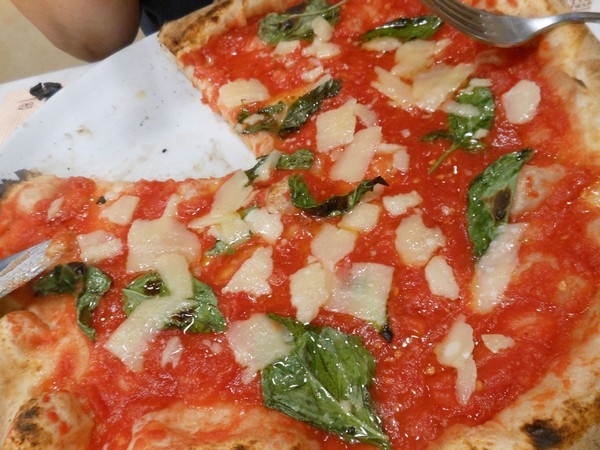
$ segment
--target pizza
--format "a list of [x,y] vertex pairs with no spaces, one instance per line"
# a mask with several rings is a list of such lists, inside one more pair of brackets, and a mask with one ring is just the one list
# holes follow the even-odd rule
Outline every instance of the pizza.
[[[520,48],[500,49],[478,43],[452,29],[415,0],[306,0],[224,0],[165,26],[158,37],[165,50],[198,89],[204,101],[243,138],[257,163],[220,178],[122,182],[21,172],[19,182],[4,182],[0,209],[0,258],[50,238],[57,263],[36,279],[3,297],[0,304],[0,439],[3,448],[161,449],[501,449],[598,448],[600,415],[600,233],[599,44],[582,24],[562,27]],[[559,3],[540,0],[480,2],[474,5],[522,15],[544,15],[564,8]]]

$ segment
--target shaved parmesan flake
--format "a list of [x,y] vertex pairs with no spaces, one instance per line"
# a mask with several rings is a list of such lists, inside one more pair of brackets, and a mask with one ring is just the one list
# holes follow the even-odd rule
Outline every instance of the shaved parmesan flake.
[[366,106],[356,102],[354,109],[356,115],[360,120],[362,124],[366,127],[372,127],[378,125],[378,118],[376,112]]
[[212,214],[218,214],[234,212],[241,208],[245,203],[247,199],[252,193],[252,186],[248,185],[248,178],[243,170],[238,170],[220,187],[215,196],[211,210]]
[[324,41],[329,41],[333,34],[333,28],[331,24],[323,17],[318,15],[311,21],[311,27],[313,30],[315,36],[320,39]]
[[565,168],[558,164],[542,167],[525,164],[519,174],[510,213],[512,215],[518,215],[528,211],[534,210],[543,203],[548,196],[554,186],[565,176],[566,172]]
[[159,256],[166,253],[174,253],[184,255],[189,262],[200,254],[201,248],[198,236],[189,230],[175,218],[178,196],[172,196],[162,216],[154,220],[146,220],[138,219],[133,222],[128,232],[127,243],[129,250],[126,266],[127,272],[134,272],[154,269]]
[[162,353],[161,360],[161,367],[164,369],[169,365],[174,368],[178,365],[182,355],[184,349],[183,345],[179,336],[173,336],[168,340],[166,345]]
[[392,37],[380,37],[368,41],[363,43],[362,46],[365,49],[370,51],[385,52],[393,51],[403,44],[401,44],[400,40]]
[[292,40],[290,41],[279,41],[275,48],[273,52],[279,55],[287,55],[292,53],[300,48],[300,40]]
[[451,267],[443,256],[439,255],[432,257],[425,267],[425,276],[432,294],[448,298],[448,299],[455,300],[459,297],[459,287]]
[[143,370],[143,356],[149,344],[162,329],[169,319],[180,312],[193,307],[194,303],[188,300],[183,300],[177,297],[167,296],[145,301],[139,304],[131,314],[117,329],[110,337],[104,347],[122,361],[130,370],[139,371]]
[[344,150],[339,158],[334,164],[330,172],[330,177],[334,180],[340,180],[350,182],[361,182],[364,178],[377,148],[381,141],[382,132],[380,126],[375,126],[368,128],[362,129],[355,134],[352,141]]
[[499,234],[491,243],[487,250],[476,264],[474,277],[472,282],[473,306],[474,310],[480,313],[488,313],[497,305],[502,302],[504,293],[510,282],[514,271],[518,263],[518,254],[521,238],[526,228],[526,224],[508,224],[499,227]]
[[396,51],[395,58],[397,64],[392,68],[391,73],[397,77],[405,78],[424,70],[432,64],[434,60],[434,56],[440,52],[451,42],[446,39],[437,41],[417,39],[403,43]]
[[405,109],[408,109],[416,103],[415,99],[412,92],[412,86],[389,72],[379,67],[375,67],[375,71],[377,75],[377,81],[372,82],[372,86],[384,95],[391,99],[395,105]]
[[311,249],[312,255],[319,259],[328,270],[334,271],[336,264],[350,253],[354,248],[357,236],[355,232],[338,228],[334,225],[325,223],[314,238],[311,244]]
[[387,301],[391,290],[394,268],[390,266],[374,263],[354,263],[349,271],[336,276],[336,281],[332,296],[325,306],[329,310],[344,313],[373,323],[380,328],[387,322]]
[[384,207],[391,216],[394,217],[405,214],[408,210],[421,204],[422,198],[417,191],[412,191],[408,193],[403,193],[391,196],[385,196],[382,200]]
[[465,318],[461,315],[452,326],[447,335],[440,343],[435,346],[434,351],[439,363],[457,370],[456,393],[457,399],[461,405],[465,405],[476,388],[477,370],[472,356],[472,352],[474,348],[473,334],[473,330],[471,326],[465,322]]
[[56,219],[59,215],[61,211],[63,203],[64,203],[64,197],[61,196],[53,201],[52,202],[49,207],[47,212],[47,216],[48,220],[52,220]]
[[432,112],[436,110],[458,89],[464,84],[475,67],[470,64],[459,64],[455,66],[450,66],[443,64],[438,64],[433,66],[427,71],[419,73],[413,80],[413,95],[415,99],[415,105],[426,111]]
[[521,80],[501,97],[507,119],[512,123],[517,124],[523,124],[531,121],[537,112],[538,107],[541,100],[541,90],[537,84],[528,80]]
[[267,209],[259,208],[254,208],[247,213],[244,220],[248,225],[251,232],[260,236],[270,244],[274,244],[281,235],[283,231],[283,225],[281,221],[281,215],[277,213],[270,213]]
[[192,291],[192,283],[187,261],[182,255],[166,254],[157,259],[156,267],[165,284],[169,287],[171,294],[165,297],[159,297],[142,302],[135,308],[131,314],[108,339],[105,348],[121,360],[130,370],[139,371],[143,370],[143,357],[148,345],[164,327],[171,317],[194,306],[194,302],[187,298]]
[[238,170],[222,185],[216,193],[213,202],[210,213],[205,216],[200,217],[189,222],[188,227],[192,229],[199,229],[218,224],[224,220],[229,220],[231,216],[244,206],[252,194],[253,189],[249,182],[248,178],[243,170]]
[[325,270],[321,264],[317,262],[304,267],[290,276],[290,282],[291,302],[297,311],[296,317],[298,321],[305,323],[312,321],[318,315],[319,309],[322,305],[326,303],[330,296],[330,286],[329,273]]
[[209,234],[218,240],[228,244],[238,244],[248,240],[251,236],[251,231],[248,223],[247,223],[236,213],[232,213],[228,214],[225,214],[219,217],[219,221],[214,225],[210,227]]
[[473,104],[465,103],[461,103],[451,100],[444,104],[442,110],[447,113],[466,118],[470,118],[477,117],[481,114],[479,108]]
[[513,338],[500,334],[483,334],[481,337],[484,344],[492,353],[497,353],[503,350],[514,346],[515,342]]
[[424,266],[430,259],[437,250],[445,245],[446,240],[440,229],[436,227],[430,228],[425,225],[420,214],[414,214],[402,220],[396,230],[396,249],[400,257],[404,263],[409,266]]
[[393,155],[393,167],[402,173],[407,173],[409,170],[410,158],[407,149],[400,149],[395,151]]
[[188,267],[188,262],[183,255],[165,253],[159,257],[156,263],[156,268],[162,280],[168,288],[171,296],[184,299],[193,297],[193,278]]
[[345,213],[338,225],[341,228],[347,229],[361,233],[367,233],[374,229],[378,222],[381,211],[380,206],[374,204],[361,202],[348,213]]
[[259,247],[250,258],[245,261],[222,290],[223,293],[234,293],[243,292],[255,297],[271,294],[272,290],[268,280],[273,271],[272,247]]
[[267,156],[265,160],[256,168],[255,173],[256,177],[256,181],[267,181],[271,176],[273,172],[276,168],[278,162],[282,154],[283,153],[277,150],[272,150]]
[[327,152],[332,149],[341,146],[349,144],[353,139],[356,126],[356,122],[355,107],[357,103],[355,99],[350,99],[345,104],[338,108],[321,113],[317,116],[316,121],[317,132],[316,133],[317,151],[322,152]]
[[375,71],[378,77],[377,81],[372,83],[372,86],[391,99],[394,104],[405,109],[416,107],[431,112],[436,110],[458,89],[464,84],[473,70],[473,65],[467,64],[460,64],[453,66],[440,63],[432,66],[425,70],[415,74],[412,83],[403,81],[392,73],[375,66]]
[[333,57],[339,55],[341,51],[340,47],[336,44],[324,41],[316,36],[311,44],[302,50],[302,54],[305,56],[313,56],[319,59],[328,59]]
[[140,200],[138,196],[128,195],[124,195],[113,203],[101,211],[100,216],[102,218],[106,218],[108,221],[117,225],[126,225],[130,223],[136,208]]
[[288,354],[293,346],[293,339],[290,333],[280,325],[263,314],[253,314],[249,319],[235,322],[231,324],[227,332],[227,339],[232,350],[237,363],[244,368],[243,377],[243,383],[250,383],[258,371]]
[[80,251],[80,255],[84,262],[93,264],[122,254],[124,249],[122,241],[111,233],[103,230],[97,230],[87,234],[78,235],[76,238]]
[[257,79],[252,78],[248,80],[244,79],[238,79],[225,84],[219,88],[219,92],[218,103],[227,108],[233,108],[241,106],[243,104],[258,102],[267,100],[271,97],[267,88]]

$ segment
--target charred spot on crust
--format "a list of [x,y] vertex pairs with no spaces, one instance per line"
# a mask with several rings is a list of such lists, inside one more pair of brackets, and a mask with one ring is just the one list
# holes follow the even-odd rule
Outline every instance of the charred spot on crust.
[[36,401],[33,399],[25,403],[16,417],[11,431],[8,437],[12,442],[20,446],[22,445],[28,448],[46,448],[51,441],[45,430],[38,423],[43,412],[43,408],[39,406]]
[[523,426],[523,431],[530,437],[535,448],[541,450],[551,448],[560,444],[563,440],[559,429],[557,429],[549,420],[539,420],[539,419]]

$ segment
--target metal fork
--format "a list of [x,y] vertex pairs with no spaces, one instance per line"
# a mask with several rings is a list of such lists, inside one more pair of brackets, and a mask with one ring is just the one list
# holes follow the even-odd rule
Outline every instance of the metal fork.
[[421,2],[450,26],[480,42],[500,47],[510,47],[522,45],[537,35],[561,24],[571,22],[600,22],[600,12],[576,11],[544,17],[528,18],[494,13],[466,5],[456,0],[421,0]]
[[0,260],[0,298],[26,283],[54,264],[61,257],[65,250],[65,244],[59,240],[47,240],[43,242],[4,259]]

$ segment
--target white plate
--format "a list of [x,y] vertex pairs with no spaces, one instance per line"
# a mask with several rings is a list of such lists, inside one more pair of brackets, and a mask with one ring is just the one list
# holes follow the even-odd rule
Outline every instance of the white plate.
[[236,169],[250,167],[255,161],[254,157],[224,121],[201,102],[200,94],[183,75],[152,35],[97,64],[86,73],[55,95],[8,139],[0,150],[0,179],[15,179],[15,170],[34,169],[47,174],[94,177],[110,180],[158,179],[221,176]]

